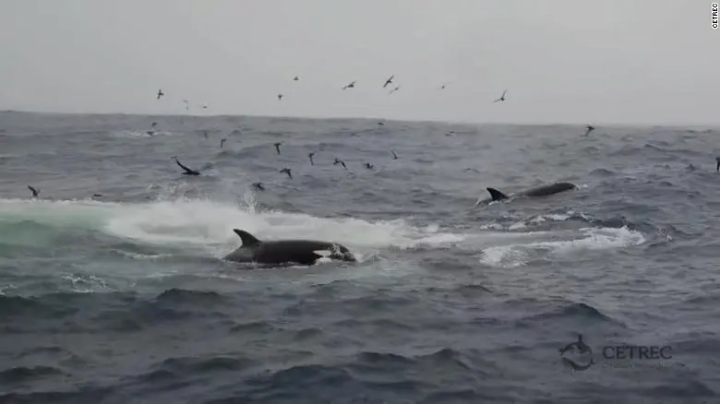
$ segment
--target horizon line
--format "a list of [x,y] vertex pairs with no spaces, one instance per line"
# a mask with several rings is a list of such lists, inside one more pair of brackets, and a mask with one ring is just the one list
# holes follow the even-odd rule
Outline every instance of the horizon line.
[[613,127],[650,127],[654,126],[667,127],[700,127],[720,128],[720,122],[714,123],[659,123],[637,122],[627,123],[603,121],[584,122],[532,121],[522,122],[488,121],[472,121],[437,119],[410,119],[352,116],[296,116],[288,115],[284,116],[274,115],[246,114],[221,114],[199,115],[176,113],[163,113],[159,114],[132,112],[78,112],[56,111],[4,109],[0,113],[12,113],[46,115],[74,115],[78,116],[87,115],[93,116],[108,115],[156,117],[178,117],[201,118],[236,117],[279,119],[314,120],[327,120],[331,121],[346,120],[370,120],[390,122],[421,123],[427,123],[457,125],[495,125],[538,126],[582,126],[590,124],[595,126],[599,125]]

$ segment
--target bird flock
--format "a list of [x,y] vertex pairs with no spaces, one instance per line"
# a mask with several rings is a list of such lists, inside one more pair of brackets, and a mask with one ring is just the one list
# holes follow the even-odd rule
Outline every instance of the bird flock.
[[[177,156],[172,156],[172,158],[175,162],[182,170],[182,175],[197,176],[201,175],[200,171],[188,167],[180,162]],[[332,165],[340,165],[344,169],[349,171],[346,163],[342,159],[335,157]],[[283,167],[279,172],[287,175],[289,179],[293,179],[292,169],[288,167]],[[281,150],[281,146],[284,142],[276,142],[272,144],[277,154],[278,155],[282,155]],[[256,182],[251,185],[257,190],[264,191],[265,187],[263,183],[259,182]],[[315,164],[314,157],[317,152],[310,152],[307,156],[310,162],[310,165],[314,166]],[[376,166],[366,161],[363,166],[369,170],[374,170]],[[398,153],[394,150],[390,150],[394,160],[399,159]],[[220,143],[221,149],[227,139],[223,138]],[[205,132],[205,136],[207,139],[207,132]]]
[[[382,83],[381,88],[385,91],[390,85],[389,95],[394,93],[400,90],[400,86],[395,83],[395,75],[392,74]],[[201,175],[200,171],[187,167],[180,162],[177,156],[171,157],[181,169],[183,175],[197,176]],[[356,88],[357,80],[353,80],[341,87],[343,91]],[[348,170],[346,163],[342,160],[336,157],[332,165],[341,165],[345,170]],[[505,102],[508,91],[506,88],[499,97],[493,102]],[[286,167],[278,171],[285,174],[292,180],[292,168]],[[152,128],[146,132],[149,136],[153,136],[156,132],[157,122],[152,122]],[[160,100],[167,95],[162,89],[158,89],[156,96],[156,100]],[[33,198],[37,198],[39,194],[40,190],[28,185],[33,195]],[[186,99],[181,99],[186,111],[190,111],[190,101]],[[265,190],[264,184],[257,182],[252,184],[255,189],[260,190]],[[312,152],[307,155],[311,165],[315,165],[314,158],[316,152]],[[283,142],[277,142],[273,144],[278,155],[281,155],[280,147]],[[592,125],[587,125],[585,135],[589,135],[595,129]],[[366,161],[363,166],[369,170],[374,170],[374,165]],[[444,91],[451,82],[445,82],[438,89]],[[223,148],[227,138],[220,139],[220,148]],[[282,101],[284,94],[280,93],[277,96],[278,101]],[[399,158],[395,151],[391,150],[394,160]],[[296,82],[300,81],[299,76],[295,75],[292,80]],[[208,104],[202,104],[201,109],[208,109]],[[720,158],[718,158],[718,171],[720,171]],[[205,130],[203,134],[207,140],[208,134]],[[384,126],[383,122],[378,122],[378,126]],[[446,136],[451,136],[454,132],[449,132]],[[102,195],[94,194],[95,198]]]

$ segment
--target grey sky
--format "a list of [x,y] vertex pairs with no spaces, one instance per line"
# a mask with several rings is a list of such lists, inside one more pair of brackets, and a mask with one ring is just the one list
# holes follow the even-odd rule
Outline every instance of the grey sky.
[[[485,122],[720,124],[720,30],[710,29],[710,0],[543,0],[253,0],[128,0],[113,2],[93,0],[0,0],[0,109],[70,112],[184,113],[183,97],[193,102],[192,112],[205,115],[216,114],[328,117],[377,117],[398,119]],[[401,90],[389,96],[380,86],[393,73]],[[356,89],[344,91],[340,88],[351,80],[357,80]],[[507,87],[507,102],[492,103]],[[167,96],[157,102],[155,94],[161,87]],[[438,89],[444,82],[451,82],[443,92]],[[209,110],[198,108],[207,102]]]

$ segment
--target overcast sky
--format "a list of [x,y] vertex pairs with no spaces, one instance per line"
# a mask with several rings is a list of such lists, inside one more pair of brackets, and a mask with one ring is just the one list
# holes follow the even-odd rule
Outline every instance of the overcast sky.
[[[126,0],[113,2],[94,0],[0,0],[0,109],[64,112],[112,112],[154,114],[185,113],[182,99],[190,100],[192,114],[217,114],[325,117],[376,117],[394,119],[464,121],[468,122],[720,124],[720,30],[711,30],[710,1],[700,0],[492,0]],[[391,95],[381,86],[392,73],[400,90]],[[357,87],[343,92],[340,88],[354,79]],[[507,88],[507,102],[492,103]],[[166,97],[156,101],[157,89],[164,90]],[[278,92],[286,96],[278,102]]]

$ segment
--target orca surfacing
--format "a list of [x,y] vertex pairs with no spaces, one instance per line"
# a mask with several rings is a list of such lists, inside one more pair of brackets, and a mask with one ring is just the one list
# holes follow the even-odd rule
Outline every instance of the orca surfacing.
[[325,257],[334,260],[356,262],[355,258],[346,247],[336,243],[311,240],[284,240],[262,241],[244,230],[232,229],[242,239],[242,246],[224,257],[224,259],[235,262],[271,264],[291,264],[312,265],[316,263],[318,259]]

